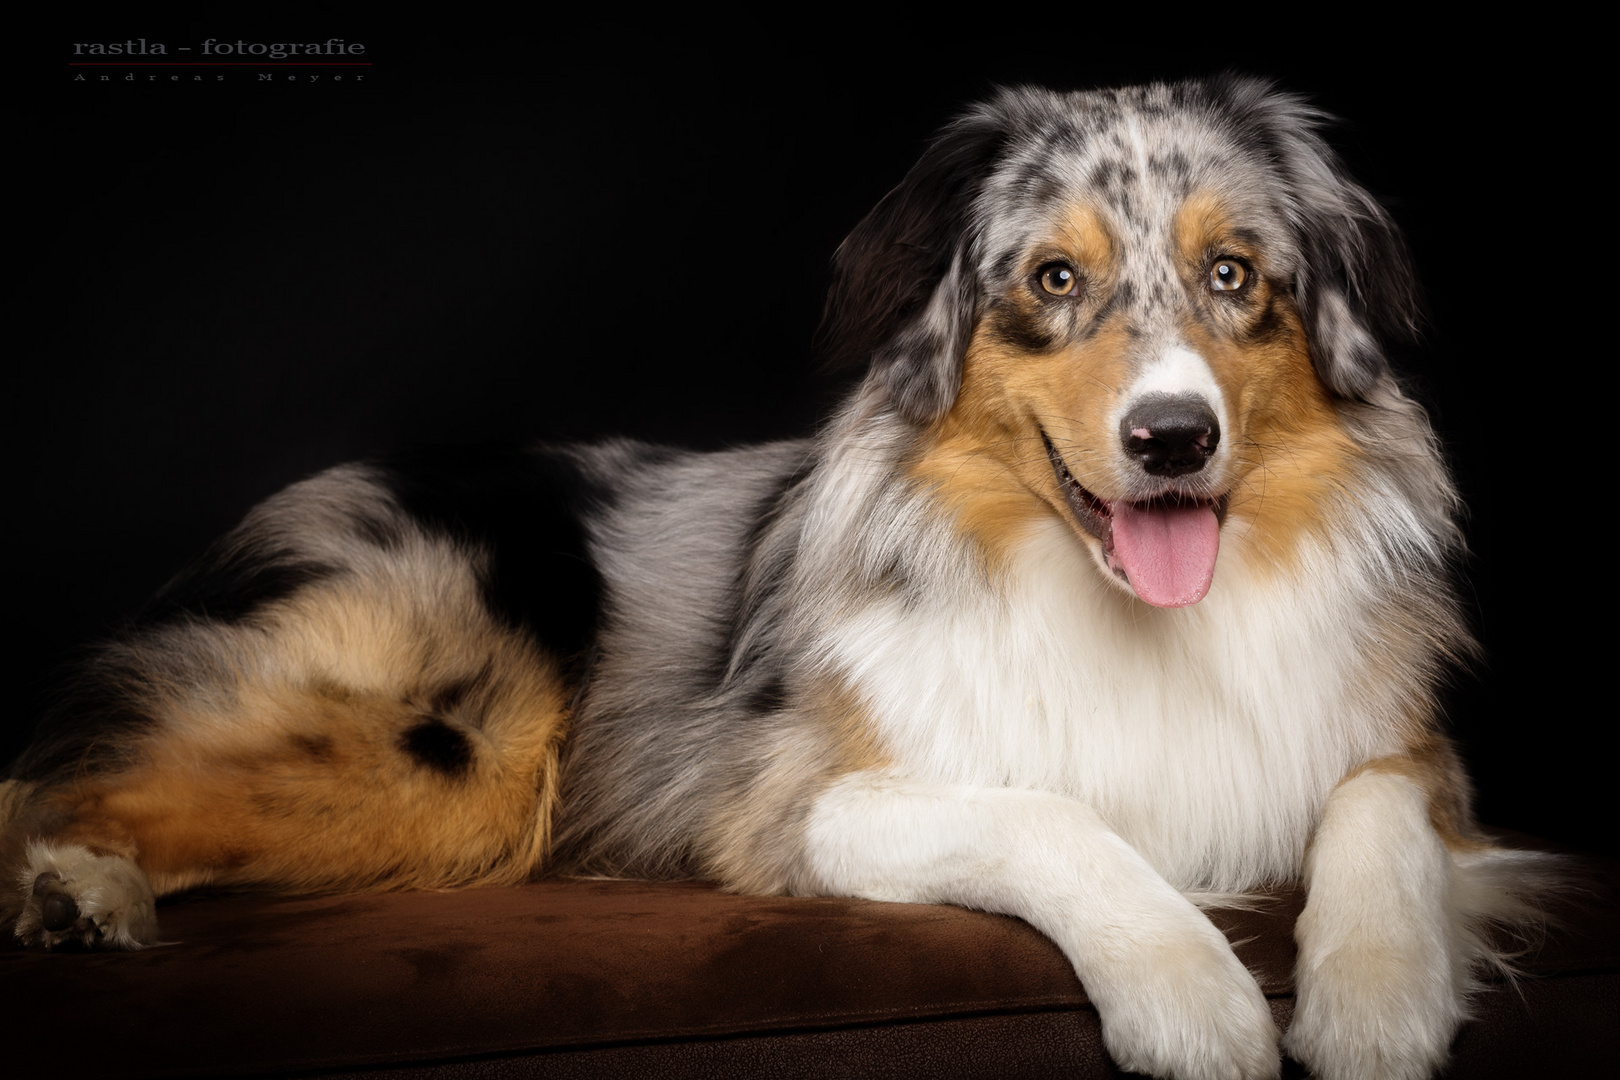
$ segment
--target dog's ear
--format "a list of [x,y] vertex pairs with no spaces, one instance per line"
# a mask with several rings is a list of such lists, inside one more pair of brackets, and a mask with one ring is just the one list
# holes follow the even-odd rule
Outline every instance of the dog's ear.
[[927,423],[946,413],[955,398],[978,300],[978,287],[970,256],[974,200],[1005,139],[1005,123],[996,105],[985,105],[957,119],[942,131],[899,185],[876,206],[840,246],[834,257],[833,279],[819,335],[822,354],[831,366],[866,364],[888,392],[899,414],[917,423]]
[[1329,118],[1294,95],[1280,93],[1264,81],[1234,77],[1219,81],[1227,103],[1235,109],[1246,132],[1261,140],[1261,150],[1283,174],[1281,189],[1289,194],[1285,209],[1299,242],[1300,258],[1293,288],[1319,376],[1331,390],[1345,397],[1368,400],[1390,371],[1384,346],[1415,337],[1419,310],[1415,278],[1403,238],[1389,215],[1367,191],[1350,179],[1336,155],[1317,132]]

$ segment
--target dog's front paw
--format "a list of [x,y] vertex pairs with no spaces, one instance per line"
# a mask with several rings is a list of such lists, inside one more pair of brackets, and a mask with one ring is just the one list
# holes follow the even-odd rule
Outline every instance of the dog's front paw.
[[1101,1014],[1104,1042],[1122,1070],[1178,1080],[1264,1080],[1280,1073],[1278,1033],[1260,988],[1213,926],[1197,940],[1162,944],[1125,959],[1130,971],[1129,977],[1088,981],[1088,989]]
[[158,943],[154,894],[145,873],[130,859],[115,855],[97,855],[80,845],[34,841],[28,845],[26,864],[17,881],[23,893],[14,934],[25,946],[48,949],[71,948],[136,949]]
[[1452,1040],[1464,1017],[1461,996],[1454,985],[1447,957],[1416,945],[1407,949],[1365,943],[1346,946],[1304,965],[1299,970],[1296,1013],[1284,1040],[1288,1053],[1323,1080],[1426,1080],[1445,1062]]

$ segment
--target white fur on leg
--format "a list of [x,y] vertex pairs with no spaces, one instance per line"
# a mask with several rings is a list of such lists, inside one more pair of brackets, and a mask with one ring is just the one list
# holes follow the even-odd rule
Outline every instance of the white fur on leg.
[[1307,904],[1295,930],[1299,946],[1296,1013],[1284,1041],[1289,1053],[1325,1080],[1423,1080],[1442,1064],[1464,1015],[1469,957],[1462,945],[1467,929],[1450,904],[1451,857],[1429,821],[1426,796],[1416,784],[1400,776],[1371,773],[1347,781],[1331,794],[1306,862]]
[[1086,805],[1060,795],[1026,790],[965,788],[913,782],[880,773],[860,773],[844,778],[821,795],[812,813],[807,836],[810,863],[825,892],[893,901],[949,903],[1020,916],[1054,940],[1070,959],[1100,1015],[1105,1043],[1117,1063],[1127,1070],[1183,1080],[1238,1080],[1276,1076],[1280,1067],[1276,1030],[1259,987],[1209,920],[1160,876]]
[[[131,860],[117,855],[97,855],[80,845],[34,840],[28,844],[26,865],[15,883],[23,892],[23,907],[15,927],[15,937],[25,945],[50,949],[71,943],[97,948],[137,949],[158,943],[154,895],[145,873]],[[53,912],[46,909],[51,896],[68,898],[70,906],[58,899]],[[66,924],[48,928],[47,924],[67,919]]]

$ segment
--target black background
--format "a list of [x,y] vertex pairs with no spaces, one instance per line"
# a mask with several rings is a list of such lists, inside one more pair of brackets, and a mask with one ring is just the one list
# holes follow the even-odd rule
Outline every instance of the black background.
[[916,27],[571,23],[526,36],[399,40],[346,20],[246,31],[213,25],[81,27],[75,41],[364,41],[369,68],[236,68],[67,68],[60,84],[39,92],[49,243],[24,261],[32,285],[17,327],[44,325],[46,348],[24,351],[12,420],[22,479],[10,520],[19,578],[14,672],[25,704],[0,735],[12,748],[25,736],[46,676],[81,644],[115,628],[167,577],[260,498],[319,468],[393,447],[621,434],[712,447],[810,431],[837,398],[838,382],[816,373],[812,344],[833,247],[914,160],[929,134],[963,104],[1002,82],[1084,87],[1236,70],[1275,78],[1343,119],[1330,134],[1354,173],[1390,207],[1409,237],[1429,304],[1426,337],[1404,366],[1442,434],[1471,509],[1466,591],[1488,659],[1449,696],[1449,719],[1473,767],[1485,820],[1613,852],[1602,802],[1614,710],[1595,659],[1606,642],[1614,528],[1603,521],[1601,429],[1587,435],[1601,355],[1586,337],[1602,319],[1608,271],[1592,226],[1609,200],[1583,147],[1608,128],[1573,62],[1519,31],[1418,41],[1389,31],[1226,24],[1218,28],[1110,27],[1018,9],[994,26]]

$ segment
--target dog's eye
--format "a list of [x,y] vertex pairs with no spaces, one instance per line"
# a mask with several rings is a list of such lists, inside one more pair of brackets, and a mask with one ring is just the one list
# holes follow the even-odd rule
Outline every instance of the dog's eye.
[[1078,296],[1080,288],[1080,276],[1071,266],[1061,263],[1053,263],[1042,267],[1038,272],[1038,279],[1043,291],[1055,296]]
[[1222,258],[1215,261],[1210,270],[1209,277],[1210,288],[1215,291],[1228,292],[1240,289],[1248,281],[1249,271],[1245,264],[1234,258]]

